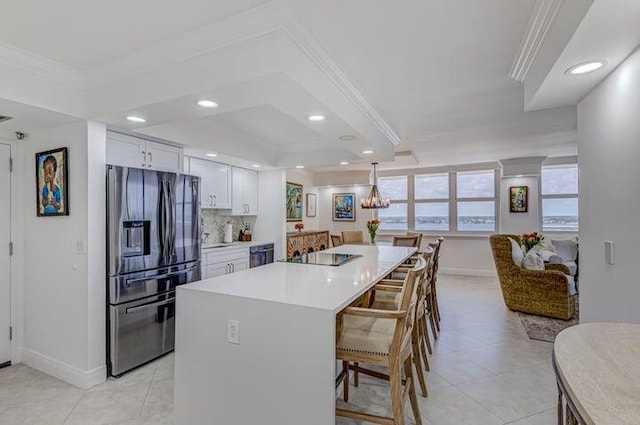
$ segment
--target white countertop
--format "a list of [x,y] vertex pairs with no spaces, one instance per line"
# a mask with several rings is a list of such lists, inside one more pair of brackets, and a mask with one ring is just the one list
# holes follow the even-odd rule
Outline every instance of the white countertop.
[[360,254],[361,257],[340,266],[328,266],[277,262],[259,267],[204,280],[186,285],[179,286],[178,291],[199,291],[321,309],[338,312],[369,289],[373,285],[415,252],[415,248],[384,246],[345,245],[322,252],[335,253]]
[[237,247],[251,247],[261,245],[269,244],[273,244],[273,241],[250,241],[246,242],[240,241],[235,241],[230,243],[208,243],[202,245],[202,250],[220,249],[224,248]]
[[640,424],[640,324],[606,323],[588,323],[569,328],[561,332],[557,337],[554,344],[554,353],[556,372],[564,386],[568,396],[584,420],[586,425],[607,425]]

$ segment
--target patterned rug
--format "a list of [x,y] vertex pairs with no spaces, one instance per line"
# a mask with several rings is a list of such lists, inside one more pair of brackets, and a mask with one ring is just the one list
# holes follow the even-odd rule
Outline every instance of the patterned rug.
[[535,340],[539,340],[553,343],[559,332],[569,327],[579,324],[579,303],[576,297],[576,311],[575,315],[572,319],[566,320],[558,319],[518,312],[519,318],[527,333],[529,338]]

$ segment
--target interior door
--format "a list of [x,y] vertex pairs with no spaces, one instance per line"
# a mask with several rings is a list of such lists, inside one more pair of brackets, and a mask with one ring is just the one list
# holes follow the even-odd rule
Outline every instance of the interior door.
[[3,202],[0,202],[0,365],[10,360],[10,339],[9,335],[10,321],[10,293],[10,257],[9,253],[10,233],[10,206],[11,198],[10,175],[9,162],[10,164],[10,146],[4,144],[0,144],[0,198]]

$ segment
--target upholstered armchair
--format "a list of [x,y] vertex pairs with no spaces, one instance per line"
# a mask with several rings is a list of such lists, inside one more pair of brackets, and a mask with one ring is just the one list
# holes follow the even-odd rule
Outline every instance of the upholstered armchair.
[[546,270],[528,270],[515,264],[512,257],[512,247],[509,237],[517,241],[517,236],[502,234],[497,234],[490,237],[490,243],[505,304],[510,310],[551,317],[567,320],[573,317],[575,312],[575,303],[571,293],[572,278],[567,277],[569,270],[564,264],[545,264]]

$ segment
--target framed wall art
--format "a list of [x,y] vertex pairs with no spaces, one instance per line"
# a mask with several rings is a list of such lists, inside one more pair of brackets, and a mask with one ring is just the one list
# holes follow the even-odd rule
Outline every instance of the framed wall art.
[[302,221],[303,217],[303,186],[297,183],[287,182],[286,185],[286,218],[287,222],[293,222]]
[[333,221],[355,221],[356,217],[355,193],[333,193],[333,198],[332,215]]
[[306,216],[309,217],[315,217],[316,215],[317,202],[317,198],[316,194],[308,193],[306,195]]
[[56,149],[35,154],[36,182],[37,216],[69,216],[68,176],[68,160],[67,147]]
[[513,186],[509,188],[510,198],[510,212],[517,213],[528,212],[528,186]]

